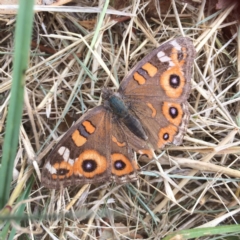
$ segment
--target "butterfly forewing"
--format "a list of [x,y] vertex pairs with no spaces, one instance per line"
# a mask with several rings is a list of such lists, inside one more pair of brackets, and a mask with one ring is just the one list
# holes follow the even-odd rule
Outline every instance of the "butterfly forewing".
[[99,106],[88,112],[81,117],[75,125],[71,127],[54,149],[50,154],[43,169],[43,175],[42,184],[50,188],[58,188],[61,186],[67,186],[79,183],[83,184],[86,183],[102,182],[111,177],[111,159],[110,138],[109,134],[111,131],[111,113],[107,111],[103,106]]
[[181,37],[170,41],[162,45],[140,61],[129,73],[122,82],[119,90],[122,95],[126,105],[129,106],[129,112],[137,117],[140,121],[148,137],[148,141],[152,145],[154,149],[158,149],[169,143],[180,144],[188,122],[189,116],[188,107],[186,102],[190,92],[191,68],[195,54],[195,50],[190,39]]
[[155,99],[159,99],[162,101],[172,101],[185,102],[189,95],[190,86],[191,68],[195,54],[195,50],[190,39],[182,37],[179,37],[163,44],[141,60],[126,76],[121,83],[119,91],[124,97],[130,101],[134,101],[136,99],[143,100]]

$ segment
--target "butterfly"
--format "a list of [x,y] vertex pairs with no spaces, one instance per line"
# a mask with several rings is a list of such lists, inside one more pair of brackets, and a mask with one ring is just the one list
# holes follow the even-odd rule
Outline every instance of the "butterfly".
[[191,88],[190,84],[191,70],[195,54],[195,50],[191,40],[189,38],[179,37],[163,44],[142,59],[127,75],[121,82],[119,89],[115,92],[107,88],[102,90],[103,103],[86,112],[66,133],[63,137],[57,144],[48,157],[42,171],[42,184],[49,188],[57,188],[80,184],[105,182],[110,180],[121,183],[136,181],[139,169],[137,163],[134,159],[134,150],[138,153],[147,155],[150,159],[153,158],[153,151],[162,148],[167,144],[172,143],[177,145],[181,143],[188,123],[189,117],[188,105],[187,101]]

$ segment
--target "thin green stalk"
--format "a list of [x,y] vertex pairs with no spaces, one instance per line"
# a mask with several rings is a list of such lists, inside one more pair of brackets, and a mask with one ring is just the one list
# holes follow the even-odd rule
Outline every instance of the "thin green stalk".
[[3,148],[2,164],[0,170],[0,208],[2,208],[7,202],[10,194],[12,177],[14,160],[16,156],[17,147],[18,147],[19,134],[19,130],[21,122],[23,105],[23,104],[25,73],[28,65],[30,44],[32,30],[33,18],[33,10],[34,0],[20,0],[19,9],[17,17],[15,34],[14,47],[13,75],[12,82],[11,94],[6,125],[6,130],[4,139]]

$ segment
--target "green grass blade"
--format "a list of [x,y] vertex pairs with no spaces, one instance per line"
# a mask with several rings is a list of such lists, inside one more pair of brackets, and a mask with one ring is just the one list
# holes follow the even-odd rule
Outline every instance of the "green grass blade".
[[168,240],[172,239],[177,236],[181,238],[179,239],[194,239],[199,238],[205,236],[212,236],[216,235],[220,236],[224,236],[224,234],[230,234],[228,233],[238,234],[240,229],[239,225],[226,225],[224,226],[220,226],[204,228],[189,229],[187,230],[178,231],[175,233],[170,234],[166,237],[162,239],[164,240]]
[[[27,199],[28,198],[32,188],[32,186],[34,183],[34,177],[32,176],[27,185],[26,188],[19,197],[17,201],[18,202],[22,202],[22,201]],[[15,220],[15,224],[20,225],[21,221],[22,216],[23,218],[24,212],[26,205],[24,202],[23,204],[21,204],[15,213],[15,217],[16,215],[18,218],[18,220]],[[10,233],[8,239],[10,240],[14,239],[15,235],[17,231],[18,230],[13,227],[12,228],[10,231]]]
[[32,29],[33,19],[33,8],[34,0],[20,0],[20,4],[18,13],[17,18],[15,34],[14,54],[13,69],[13,77],[12,82],[11,95],[8,112],[6,128],[5,136],[3,146],[3,152],[2,163],[0,171],[0,180],[1,184],[0,191],[0,209],[6,204],[9,197],[11,185],[13,169],[13,165],[16,154],[18,144],[20,123],[21,123],[22,111],[23,106],[24,86],[25,72],[27,68],[29,56],[29,52]]

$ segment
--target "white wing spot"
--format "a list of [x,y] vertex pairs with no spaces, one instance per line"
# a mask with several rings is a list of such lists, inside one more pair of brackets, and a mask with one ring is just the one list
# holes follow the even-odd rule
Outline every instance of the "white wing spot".
[[49,162],[45,165],[45,168],[52,174],[56,174],[57,171],[56,170]]
[[58,153],[62,156],[64,153],[66,148],[62,146],[62,148],[61,146],[58,150]]
[[157,56],[160,60],[161,57],[165,56],[165,53],[161,51],[157,53]]
[[170,57],[166,56],[164,52],[160,51],[160,53],[159,51],[157,55],[158,59],[162,62],[168,62],[170,67],[176,66],[175,65],[173,61],[172,61]]
[[169,43],[179,51],[181,50],[181,46],[178,44],[176,40],[174,40]]
[[67,148],[62,146],[62,147],[59,148],[58,153],[62,156],[64,161],[68,163],[69,163],[72,167],[75,161],[69,157],[70,155],[70,150]]
[[67,162],[69,160],[70,150],[67,148],[66,147],[63,155],[62,155],[65,162]]
[[68,163],[72,166],[73,166],[75,161],[74,160],[69,158],[68,161]]
[[159,60],[162,62],[170,62],[172,60],[167,56],[163,56],[165,57],[161,57]]

